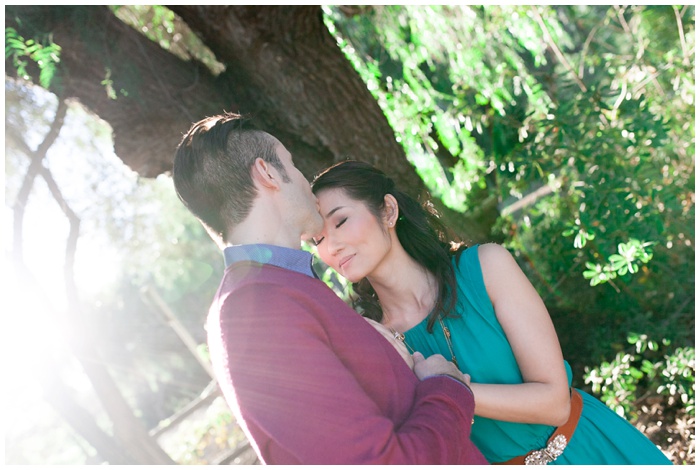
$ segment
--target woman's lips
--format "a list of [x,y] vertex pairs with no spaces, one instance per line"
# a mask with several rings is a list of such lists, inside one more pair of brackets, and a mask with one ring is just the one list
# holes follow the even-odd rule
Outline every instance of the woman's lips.
[[347,256],[342,259],[341,260],[339,264],[339,269],[343,269],[347,264],[354,256],[355,255],[349,255],[351,256]]

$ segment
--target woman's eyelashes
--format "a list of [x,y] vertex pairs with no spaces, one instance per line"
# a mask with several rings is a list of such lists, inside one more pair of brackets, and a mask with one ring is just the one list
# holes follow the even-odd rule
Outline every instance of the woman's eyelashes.
[[[319,246],[319,244],[326,238],[324,237],[320,237],[319,239],[313,238],[311,239],[315,246]],[[345,217],[337,224],[335,226],[336,229],[340,227],[346,222],[348,218],[346,217]]]

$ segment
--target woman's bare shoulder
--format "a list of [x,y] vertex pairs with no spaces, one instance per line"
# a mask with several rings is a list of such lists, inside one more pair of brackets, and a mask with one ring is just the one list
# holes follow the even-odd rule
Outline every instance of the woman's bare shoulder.
[[495,243],[488,243],[486,244],[482,244],[478,246],[478,251],[479,259],[483,266],[484,262],[488,263],[501,261],[512,260],[513,258],[510,252],[506,248],[499,244]]

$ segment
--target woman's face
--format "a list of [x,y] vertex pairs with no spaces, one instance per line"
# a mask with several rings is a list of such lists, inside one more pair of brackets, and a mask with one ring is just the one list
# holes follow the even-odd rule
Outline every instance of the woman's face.
[[322,190],[317,196],[321,215],[324,220],[324,227],[322,232],[314,238],[319,257],[328,265],[351,282],[357,282],[363,278],[371,275],[385,258],[391,247],[391,239],[384,222],[380,222],[364,203],[350,198],[342,188]]

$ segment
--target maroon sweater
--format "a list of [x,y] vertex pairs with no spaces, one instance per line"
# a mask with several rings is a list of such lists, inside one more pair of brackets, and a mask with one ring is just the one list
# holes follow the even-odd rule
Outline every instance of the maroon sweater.
[[391,344],[346,304],[320,280],[279,267],[251,262],[237,262],[227,269],[208,316],[209,349],[218,380],[227,401],[263,463],[280,464],[487,464],[485,459],[469,439],[475,399],[468,387],[451,377],[437,376],[419,381]]

